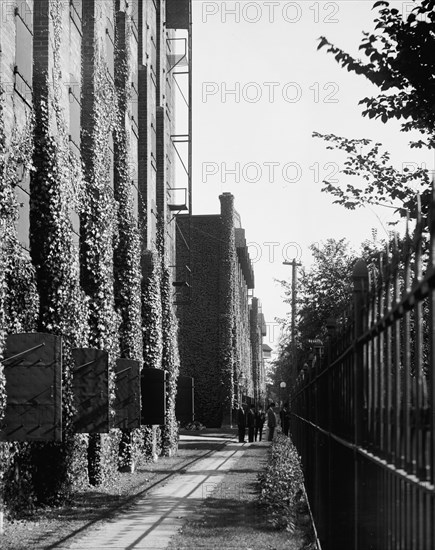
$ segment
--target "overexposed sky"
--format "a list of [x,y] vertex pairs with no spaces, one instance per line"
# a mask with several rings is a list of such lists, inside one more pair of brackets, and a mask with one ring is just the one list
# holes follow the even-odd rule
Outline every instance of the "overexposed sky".
[[[377,228],[379,236],[386,236],[387,222],[393,220],[393,210],[385,208],[368,208],[350,212],[332,203],[333,197],[320,192],[322,180],[328,177],[343,182],[347,181],[339,171],[345,157],[338,152],[327,150],[323,141],[311,137],[313,131],[355,138],[369,138],[382,142],[391,153],[397,168],[404,162],[426,163],[428,168],[433,168],[433,154],[409,149],[407,144],[412,136],[399,133],[398,122],[385,124],[362,117],[358,100],[376,94],[377,90],[365,78],[343,70],[325,50],[317,51],[318,38],[323,35],[331,42],[356,56],[363,32],[372,30],[375,12],[371,9],[374,2],[365,0],[317,1],[215,1],[193,0],[193,214],[219,213],[219,193],[230,192],[234,194],[236,208],[240,214],[254,264],[256,289],[255,294],[261,300],[269,331],[267,342],[273,346],[277,343],[278,331],[273,319],[284,316],[290,309],[283,301],[283,290],[273,279],[291,279],[291,268],[281,263],[296,256],[305,266],[310,264],[309,244],[330,238],[346,237],[356,246],[370,236],[372,228]],[[392,2],[400,11],[410,11],[413,2]]]

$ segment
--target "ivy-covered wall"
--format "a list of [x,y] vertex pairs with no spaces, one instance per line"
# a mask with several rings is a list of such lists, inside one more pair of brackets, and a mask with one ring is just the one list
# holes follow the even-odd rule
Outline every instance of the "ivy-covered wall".
[[[237,251],[235,234],[236,218],[234,207],[234,197],[226,192],[221,197],[221,215],[197,215],[192,217],[190,254],[182,239],[177,239],[177,265],[190,265],[192,270],[190,299],[177,309],[180,331],[180,373],[195,378],[195,418],[210,427],[231,423],[231,412],[242,393],[252,391],[253,386],[248,299],[248,282],[241,267]],[[181,233],[189,234],[189,220],[187,216],[178,216]]]
[[[14,96],[10,91],[13,77],[12,52],[5,47],[0,55],[0,235],[0,359],[3,358],[6,335],[13,332],[23,332],[35,330],[37,326],[39,307],[39,299],[36,283],[36,273],[28,251],[20,241],[16,225],[20,216],[20,206],[16,191],[19,185],[28,185],[33,164],[33,143],[34,113],[31,105]],[[35,497],[29,468],[30,458],[30,445],[25,443],[0,443],[0,483],[5,502],[11,510],[27,506],[31,506]],[[3,364],[0,362],[0,424],[3,418],[6,402],[6,382]],[[2,29],[4,40],[15,35],[10,19],[3,18]]]
[[[1,18],[2,50],[0,57],[0,359],[4,350],[5,337],[8,333],[39,331],[63,336],[63,439],[61,443],[0,443],[0,480],[9,510],[40,502],[59,502],[82,483],[100,484],[117,476],[118,468],[132,470],[138,461],[176,453],[179,432],[174,410],[178,368],[177,324],[173,305],[172,278],[174,219],[157,209],[157,179],[139,169],[140,151],[157,152],[158,143],[149,139],[159,102],[149,101],[150,91],[140,85],[140,73],[153,74],[152,63],[160,59],[157,79],[168,109],[173,103],[166,67],[165,1],[132,3],[124,0],[42,0],[25,2],[27,16],[20,19],[19,2],[10,2],[10,17]],[[169,371],[166,427],[144,427],[132,431],[112,429],[109,434],[75,434],[71,349],[75,347],[95,347],[109,352],[110,405],[112,417],[115,386],[114,368],[117,357],[135,359],[146,365]],[[18,93],[16,60],[27,58],[22,73],[27,73],[29,94]],[[5,376],[0,363],[0,421],[6,404]],[[174,186],[173,175],[161,166],[161,193]],[[174,152],[167,138],[157,153],[170,162]],[[20,52],[19,32],[24,32],[33,47]],[[155,222],[151,224],[142,191],[153,203]],[[167,137],[172,131],[172,124],[163,128]],[[150,41],[150,28],[160,37]],[[157,41],[161,49],[153,53]]]
[[263,352],[263,337],[266,336],[266,329],[264,316],[261,310],[261,305],[259,299],[253,296],[249,309],[250,326],[252,358],[252,367],[254,387],[254,397],[256,401],[264,404],[264,400],[266,395],[265,370]]
[[38,499],[45,502],[68,494],[75,479],[68,475],[75,461],[83,461],[83,444],[73,431],[74,410],[72,388],[72,371],[73,365],[71,348],[88,346],[88,300],[80,285],[80,259],[73,229],[73,212],[79,213],[83,206],[84,181],[80,159],[71,152],[69,141],[67,99],[65,95],[63,68],[69,55],[69,35],[66,31],[69,14],[65,13],[63,0],[43,0],[35,5],[33,21],[34,33],[33,96],[34,100],[33,165],[30,187],[30,251],[36,270],[40,306],[37,331],[57,334],[63,337],[63,390],[62,395],[63,439],[62,443],[33,444],[31,453],[34,466],[34,482]]

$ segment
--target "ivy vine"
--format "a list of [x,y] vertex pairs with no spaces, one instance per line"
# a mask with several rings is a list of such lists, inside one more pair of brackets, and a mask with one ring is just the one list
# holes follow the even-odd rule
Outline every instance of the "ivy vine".
[[88,298],[80,287],[79,250],[75,244],[71,214],[73,209],[79,214],[83,208],[84,183],[81,162],[71,151],[69,143],[68,126],[61,100],[63,93],[62,64],[60,51],[63,37],[62,18],[63,0],[53,0],[50,4],[50,17],[53,24],[53,70],[35,68],[34,79],[34,101],[35,117],[34,140],[34,170],[31,180],[30,220],[31,228],[31,255],[36,269],[38,293],[40,298],[38,330],[62,336],[62,402],[63,434],[62,443],[33,443],[31,449],[34,470],[33,479],[38,498],[42,502],[61,501],[68,497],[77,480],[71,474],[74,462],[83,460],[83,448],[73,430],[73,422],[75,414],[72,386],[72,370],[74,365],[71,352],[71,348],[86,346],[88,342]]
[[[25,174],[26,178],[33,169],[32,159],[33,149],[32,133],[33,129],[33,111],[29,112],[25,122],[21,124],[15,119],[10,133],[5,129],[4,119],[5,94],[0,84],[0,361],[4,356],[4,349],[6,337],[9,333],[35,331],[39,306],[39,299],[36,288],[35,271],[28,254],[22,247],[18,241],[16,225],[19,219],[19,205],[16,198],[15,189]],[[14,443],[2,442],[0,446],[0,491],[8,508],[12,512],[23,507],[31,508],[35,498],[30,472],[30,445],[26,443]],[[4,416],[6,401],[5,377],[2,363],[0,363],[0,423]],[[22,472],[18,478],[16,472]],[[12,111],[15,115],[15,104]]]
[[172,303],[172,292],[170,273],[164,253],[162,256],[162,277],[161,284],[162,306],[162,323],[163,345],[162,368],[168,372],[168,378],[166,400],[166,422],[162,429],[162,452],[164,456],[171,456],[177,452],[178,446],[178,423],[175,414],[175,407],[180,364],[178,350],[178,326]]
[[[141,326],[141,286],[140,241],[138,221],[134,210],[133,183],[130,133],[126,125],[130,96],[132,71],[131,52],[132,21],[120,14],[118,25],[124,25],[125,37],[124,45],[118,38],[116,42],[115,57],[115,87],[117,95],[117,117],[114,128],[115,166],[115,178],[114,195],[117,205],[119,238],[114,252],[115,290],[115,304],[122,317],[119,332],[121,356],[143,362],[143,346]],[[122,436],[119,455],[119,464],[122,469],[134,469],[134,464],[140,460],[142,435],[140,430],[122,430]]]
[[[90,314],[89,319],[90,329],[89,344],[93,347],[107,351],[109,356],[109,400],[110,412],[112,419],[114,415],[113,403],[115,398],[115,360],[120,356],[119,331],[122,321],[122,317],[115,307],[114,252],[119,243],[118,220],[118,205],[115,199],[112,183],[111,164],[110,136],[114,134],[118,122],[119,108],[117,92],[101,47],[101,43],[92,37],[95,51],[92,75],[92,86],[83,88],[83,94],[91,105],[90,112],[84,113],[89,122],[82,130],[82,153],[84,164],[84,177],[85,181],[84,206],[80,219],[81,223],[81,282],[90,299]],[[118,463],[114,456],[107,462],[108,458],[105,453],[111,445],[108,440],[117,439],[119,430],[112,430],[108,435],[91,434],[88,452],[89,477],[92,484],[96,485],[103,484],[116,474]],[[112,0],[110,5],[111,19],[115,21],[115,2]]]

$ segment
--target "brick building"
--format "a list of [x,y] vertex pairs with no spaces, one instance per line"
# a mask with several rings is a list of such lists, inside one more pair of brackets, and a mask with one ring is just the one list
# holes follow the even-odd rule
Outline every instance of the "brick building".
[[250,324],[250,334],[252,350],[252,374],[254,382],[254,397],[255,401],[264,404],[266,384],[265,377],[265,368],[264,345],[263,340],[267,333],[267,329],[264,315],[262,312],[261,304],[258,298],[253,297],[249,306]]
[[[60,134],[59,122],[55,120],[55,110],[60,108],[64,118],[62,131],[67,135],[72,153],[92,165],[92,153],[89,149],[96,124],[95,117],[104,83],[97,78],[102,76],[115,84],[118,92],[125,95],[125,128],[129,144],[129,168],[132,178],[135,217],[143,215],[145,223],[143,237],[144,246],[150,250],[156,244],[156,218],[162,214],[169,223],[168,238],[173,239],[174,222],[169,224],[175,174],[175,81],[180,57],[184,58],[183,66],[189,63],[187,45],[182,53],[178,52],[179,29],[189,30],[189,0],[129,0],[19,0],[13,0],[1,3],[1,51],[0,80],[2,88],[2,121],[7,136],[17,135],[40,104],[47,104],[50,131],[55,135]],[[25,172],[16,191],[20,205],[20,222],[17,226],[23,247],[29,250],[29,173]],[[109,143],[105,160],[109,169],[110,185],[114,186],[115,148],[113,130],[106,135]],[[79,234],[79,216],[72,209],[70,215],[77,242]],[[98,75],[97,65],[104,66],[105,75]],[[138,208],[139,198],[144,206],[144,213]]]
[[[175,263],[175,213],[188,208],[190,200],[190,149],[191,103],[175,117],[178,90],[184,88],[184,97],[191,98],[191,0],[8,0],[0,4],[0,165],[2,181],[0,196],[0,355],[7,333],[40,331],[61,335],[64,342],[64,412],[71,411],[70,380],[73,366],[69,354],[72,347],[93,347],[109,352],[110,380],[113,385],[115,360],[120,357],[170,370],[175,353],[169,355],[163,351],[177,347],[172,318],[172,267]],[[179,141],[187,145],[187,175],[176,184]],[[5,404],[4,374],[0,371],[0,420]],[[174,190],[183,191],[183,200],[174,200]],[[71,428],[71,419],[64,413],[64,426]]]
[[[231,420],[232,407],[247,398],[258,398],[264,394],[263,379],[258,373],[258,354],[253,364],[253,345],[251,339],[253,321],[250,317],[250,292],[254,287],[254,274],[246,243],[245,232],[241,225],[240,217],[234,207],[234,197],[228,192],[220,196],[221,212],[217,215],[177,216],[181,236],[177,238],[177,266],[180,271],[188,264],[191,271],[188,283],[179,293],[180,306],[177,310],[179,328],[180,373],[195,378],[195,418],[208,426],[218,426]],[[186,244],[188,234],[190,246],[190,251]]]

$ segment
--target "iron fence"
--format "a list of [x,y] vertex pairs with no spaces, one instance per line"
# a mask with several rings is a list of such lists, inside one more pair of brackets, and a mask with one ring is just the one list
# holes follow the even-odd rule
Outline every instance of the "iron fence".
[[298,380],[291,399],[292,422],[291,427],[293,440],[301,455],[305,473],[306,486],[322,550],[435,550],[435,386],[434,382],[435,348],[435,204],[432,200],[427,225],[423,222],[420,206],[415,230],[412,235],[408,232],[400,242],[395,241],[374,262],[367,264],[361,260],[353,267],[354,293],[352,311],[331,339],[323,359],[310,369]]

